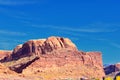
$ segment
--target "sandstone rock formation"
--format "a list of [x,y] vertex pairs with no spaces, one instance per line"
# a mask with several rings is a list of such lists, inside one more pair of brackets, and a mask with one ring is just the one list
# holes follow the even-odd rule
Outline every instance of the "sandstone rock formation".
[[118,63],[116,64],[110,65],[104,68],[105,74],[108,76],[114,77],[116,74],[120,72],[120,63]]
[[37,56],[31,56],[29,57],[22,58],[14,62],[14,64],[7,66],[11,69],[9,70],[12,70],[18,73],[21,73],[23,69],[25,69],[27,67],[33,62],[38,59],[40,58]]
[[55,50],[64,49],[64,48],[77,49],[75,45],[71,42],[72,41],[66,38],[56,37],[49,37],[48,39],[44,39],[34,40],[30,40],[25,43],[22,45],[17,46],[14,50],[13,53],[12,57],[15,58],[19,58],[19,57],[31,55],[36,54],[37,55],[46,54]]
[[6,67],[2,64],[0,62],[0,75],[7,74],[15,74],[15,72],[10,70],[10,69]]
[[[23,74],[27,76],[34,76],[38,77],[40,76],[44,78],[44,80],[50,80],[62,78],[79,78],[83,77],[92,78],[101,78],[104,76],[105,76],[102,63],[102,56],[100,52],[87,52],[79,51],[73,42],[67,38],[55,37],[50,37],[46,39],[30,40],[26,42],[22,45],[19,45],[15,48],[10,56],[11,56],[11,60],[12,60],[16,61],[17,65],[13,62],[13,64],[12,66],[8,65],[11,69],[12,70],[16,71],[20,69],[22,74]],[[30,58],[28,57],[34,56],[34,55],[39,57],[39,59],[34,59],[21,62],[19,62],[22,58],[26,57]],[[21,69],[22,66],[26,66],[25,67]]]
[[10,59],[12,52],[13,51],[1,50],[0,51],[0,62],[7,61]]
[[37,77],[27,77],[21,74],[17,74],[17,73],[11,70],[5,66],[1,63],[0,64],[0,80],[43,80],[39,77],[35,78]]
[[[45,79],[50,79],[66,77],[69,78],[69,77],[73,78],[77,78],[84,77],[84,76],[88,78],[102,78],[104,75],[105,77],[102,65],[101,54],[98,52],[89,52],[87,53],[75,51],[67,49],[68,50],[63,50],[59,51],[59,54],[55,55],[54,54],[50,54],[42,55],[39,60],[36,61],[29,66],[25,69],[23,70],[23,74],[26,75],[30,75],[32,74],[44,76]],[[54,52],[56,53],[58,52]]]

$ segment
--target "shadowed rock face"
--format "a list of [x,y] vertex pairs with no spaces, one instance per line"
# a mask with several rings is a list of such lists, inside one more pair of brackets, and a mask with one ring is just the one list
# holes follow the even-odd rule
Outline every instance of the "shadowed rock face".
[[22,58],[15,62],[15,64],[9,66],[9,69],[18,73],[22,73],[22,70],[29,66],[30,64],[39,59],[39,57],[35,56],[29,56],[31,57]]
[[[100,52],[88,52],[78,51],[78,50],[74,43],[72,43],[72,41],[67,38],[55,37],[50,37],[46,39],[32,40],[30,40],[26,42],[22,45],[18,45],[13,51],[11,55],[11,57],[13,60],[16,59],[17,65],[10,67],[12,69],[19,72],[19,70],[25,75],[31,75],[40,76],[40,75],[46,79],[44,80],[52,80],[56,78],[69,77],[73,78],[77,78],[84,77],[84,76],[90,78],[101,78],[104,76],[105,76],[103,69],[102,62],[102,56]],[[30,60],[26,61],[22,60],[22,62],[19,62],[20,59],[26,57],[30,57],[34,55],[40,58],[38,58],[34,60],[34,58]],[[23,66],[25,67],[22,67]]]
[[120,64],[113,64],[115,65],[110,65],[104,68],[105,74],[108,75],[114,73],[116,74],[116,72],[120,71]]

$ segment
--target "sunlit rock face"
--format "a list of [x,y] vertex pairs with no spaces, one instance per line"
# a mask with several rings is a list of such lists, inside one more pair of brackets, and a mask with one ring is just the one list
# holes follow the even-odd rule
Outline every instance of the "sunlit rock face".
[[0,50],[0,62],[7,61],[9,61],[11,58],[12,51],[4,50]]
[[13,53],[13,59],[15,56],[15,58],[23,56],[36,54],[35,55],[47,54],[55,50],[66,49],[66,48],[73,49],[73,50],[76,49],[77,50],[76,46],[71,42],[72,41],[67,38],[55,37],[50,37],[46,39],[31,40],[28,41],[22,45],[18,45],[14,50]]
[[[101,78],[105,76],[103,68],[101,52],[87,52],[79,51],[76,46],[70,39],[61,37],[55,37],[53,36],[46,39],[29,40],[23,44],[17,46],[13,51],[10,56],[11,60],[14,60],[15,62],[16,63],[11,66],[10,65],[11,70],[18,71],[22,74],[28,76],[40,76],[46,80],[50,80],[62,78],[79,78],[83,77],[92,78]],[[33,57],[34,56],[36,57]]]

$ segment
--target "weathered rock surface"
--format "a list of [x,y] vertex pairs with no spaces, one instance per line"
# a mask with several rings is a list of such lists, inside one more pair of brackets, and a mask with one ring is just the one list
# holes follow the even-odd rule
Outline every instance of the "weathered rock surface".
[[[39,58],[38,56],[31,56],[29,57],[25,57],[20,59],[16,61],[14,61],[14,64],[8,66],[11,70],[17,72],[17,73],[21,73],[23,69],[24,69],[30,65],[30,64],[36,60],[40,59]],[[9,62],[8,61],[8,63],[9,63]]]
[[13,51],[1,50],[0,51],[0,62],[7,61],[10,59],[12,52]]
[[30,40],[25,43],[22,45],[17,46],[14,50],[13,53],[12,57],[15,58],[17,58],[30,55],[36,54],[37,55],[46,54],[55,50],[64,49],[65,48],[69,48],[75,50],[73,49],[77,49],[75,45],[71,42],[72,41],[67,38],[55,37],[49,37],[48,39],[44,39],[34,40]]
[[87,52],[89,53],[81,52],[67,49],[65,50],[60,50],[59,53],[55,51],[55,52],[52,53],[54,54],[48,54],[40,56],[40,59],[31,64],[30,66],[23,70],[23,74],[26,75],[31,75],[31,74],[44,76],[45,79],[50,79],[66,77],[71,78],[76,78],[80,77],[79,78],[84,76],[88,78],[94,78],[92,77],[98,78],[102,78],[104,75],[105,77],[102,65],[101,54],[102,53],[96,52]]
[[10,69],[5,66],[4,65],[0,63],[0,75],[5,74],[15,74],[15,72],[10,70]]
[[108,76],[114,77],[116,75],[120,72],[120,63],[118,63],[116,64],[110,65],[104,68],[105,74]]
[[[20,64],[14,65],[13,64],[10,68],[17,72],[16,69],[22,71],[22,74],[29,76],[40,76],[44,78],[44,80],[52,80],[58,78],[79,78],[83,77],[92,78],[101,78],[104,76],[105,76],[102,63],[102,56],[100,52],[88,52],[78,51],[78,50],[74,43],[72,43],[72,41],[67,38],[55,37],[50,37],[46,39],[30,40],[26,42],[22,45],[19,45],[15,48],[10,56],[11,56],[12,60],[16,60],[15,61]],[[32,56],[35,55],[39,57],[39,59],[38,60],[34,59],[26,61],[19,62],[20,59],[26,57],[30,57]],[[24,68],[20,68],[23,66],[25,66]],[[31,63],[28,65],[29,61]]]
[[11,70],[5,66],[1,63],[0,64],[0,80],[44,80],[40,77],[28,77],[21,74],[17,74],[17,73]]

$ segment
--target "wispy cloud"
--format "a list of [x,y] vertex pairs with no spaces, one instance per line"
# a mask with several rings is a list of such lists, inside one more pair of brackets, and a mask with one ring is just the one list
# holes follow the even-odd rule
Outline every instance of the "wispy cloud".
[[[12,50],[18,45],[20,45],[18,44],[23,42],[19,42],[19,43],[13,40],[9,41],[4,41],[0,42],[0,46],[1,44],[0,49],[1,51],[1,49],[4,50],[2,49],[7,50]],[[12,44],[11,45],[11,43],[12,43]]]
[[8,35],[15,36],[26,36],[28,34],[21,32],[17,32],[5,30],[0,30],[0,34]]
[[91,28],[87,29],[89,28],[84,29],[86,28],[70,28],[66,27],[61,29],[72,31],[78,32],[82,32],[93,33],[106,32],[114,32],[116,30],[107,30],[103,29]]
[[[11,19],[9,20],[14,19],[12,20],[17,19],[15,21],[19,23],[24,24],[24,23],[29,21],[29,22],[33,20],[33,18],[28,14],[23,11],[17,10],[13,10],[5,8],[0,7],[0,12],[3,17],[6,16],[8,17],[8,20]],[[14,22],[13,24],[15,24]]]
[[[0,48],[1,50],[5,49],[3,50],[13,50],[17,45],[22,44],[26,41],[26,40],[22,38],[12,37],[13,38],[10,37],[0,36],[0,46],[1,44]],[[1,34],[0,33],[0,35],[1,35]]]
[[110,29],[98,28],[94,28],[88,27],[90,28],[83,28],[83,26],[79,27],[70,27],[60,26],[46,25],[31,25],[32,27],[43,28],[48,28],[62,30],[67,31],[80,32],[92,33],[96,33],[107,32],[114,32],[118,30],[116,29]]
[[97,38],[99,39],[94,39],[96,40],[104,42],[110,45],[111,46],[115,47],[116,48],[120,49],[120,44],[107,39],[103,38]]
[[10,43],[6,42],[2,42],[1,44],[0,42],[1,47],[0,45],[0,49],[3,49],[1,50],[5,49],[4,50],[9,49],[10,49]]
[[120,49],[120,44],[114,43],[113,42],[111,43],[110,44],[115,47]]
[[13,5],[19,5],[32,4],[37,3],[34,1],[28,0],[30,1],[26,0],[0,0],[0,5],[10,5],[8,6]]

